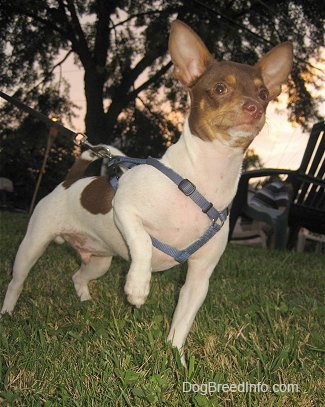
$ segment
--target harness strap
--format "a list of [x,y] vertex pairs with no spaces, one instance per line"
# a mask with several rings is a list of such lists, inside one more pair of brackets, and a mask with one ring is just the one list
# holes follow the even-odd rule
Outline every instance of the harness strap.
[[177,262],[182,263],[187,261],[190,256],[198,250],[205,244],[221,229],[222,225],[212,223],[210,226],[201,237],[186,248],[182,250],[176,249],[165,243],[161,242],[154,237],[150,236],[152,241],[153,246],[174,258]]
[[[142,159],[123,156],[117,156],[111,158],[108,164],[109,169],[120,165],[129,169],[137,165],[146,164],[152,166],[161,172],[177,185],[178,188],[187,196],[193,200],[210,219],[212,223],[210,226],[200,238],[191,244],[186,249],[180,250],[176,249],[167,244],[162,242],[151,236],[153,246],[170,256],[180,263],[187,261],[189,257],[206,243],[220,230],[227,218],[229,211],[228,207],[220,212],[215,208],[212,203],[206,200],[204,196],[199,193],[193,183],[187,179],[183,178],[173,170],[163,164],[157,159],[150,157],[146,159]],[[115,174],[110,180],[112,186],[116,191],[118,187],[118,175]]]
[[181,176],[171,169],[162,164],[160,161],[149,156],[146,163],[154,167],[160,171],[174,182],[183,193],[190,198],[201,208],[202,212],[206,214],[212,221],[217,221],[220,217],[220,213],[214,208],[212,203],[206,200],[196,189],[195,185],[189,180],[181,177]]
[[111,175],[109,181],[114,190],[116,191],[118,187],[119,176],[118,173],[118,166],[122,166],[129,169],[137,165],[146,164],[147,159],[136,158],[124,156],[115,156],[111,158],[110,158],[108,162],[107,163],[109,174],[111,173]]

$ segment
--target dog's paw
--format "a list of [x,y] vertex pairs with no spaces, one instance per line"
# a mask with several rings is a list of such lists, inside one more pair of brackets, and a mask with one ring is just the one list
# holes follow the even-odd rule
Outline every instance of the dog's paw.
[[91,300],[91,296],[89,292],[88,288],[83,288],[78,292],[77,290],[77,293],[79,297],[81,302],[82,302],[86,301]]
[[145,303],[146,297],[137,296],[131,295],[127,295],[127,299],[130,304],[136,306],[134,307],[139,308]]
[[78,275],[77,277],[76,275],[72,277],[74,284],[75,289],[78,296],[82,302],[85,301],[91,300],[91,297],[87,284],[79,282],[78,279]]
[[9,315],[11,318],[13,311],[13,309],[10,310],[8,309],[3,308],[0,313],[0,321],[4,315]]
[[183,367],[187,370],[188,367],[187,364],[185,357],[185,356],[184,354],[180,354],[180,360]]
[[77,294],[82,302],[85,301],[91,300],[91,296],[90,294],[87,286],[82,286],[78,284],[75,284],[75,287]]
[[124,290],[127,297],[128,302],[133,305],[137,308],[139,308],[144,304],[149,293],[150,286],[150,282],[149,282],[142,284],[131,282],[130,283],[129,278],[125,285]]

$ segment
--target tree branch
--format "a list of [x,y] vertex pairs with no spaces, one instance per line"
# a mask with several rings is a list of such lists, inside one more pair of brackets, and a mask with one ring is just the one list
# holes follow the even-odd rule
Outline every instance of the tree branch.
[[213,13],[218,15],[233,25],[237,26],[238,27],[247,32],[254,37],[270,45],[274,46],[275,44],[256,33],[251,30],[244,25],[239,23],[234,19],[221,12],[216,10],[212,7],[198,0],[193,0],[193,2]]
[[[74,44],[79,55],[81,61],[85,68],[88,64],[91,59],[91,54],[83,31],[78,17],[76,11],[75,6],[72,0],[66,0],[67,2],[68,10],[70,14],[71,18],[71,25],[74,29],[75,38],[75,42]],[[65,5],[64,5],[62,0],[59,0],[60,5],[65,9]]]
[[160,79],[162,75],[163,75],[169,70],[172,65],[172,61],[170,61],[165,65],[151,77],[130,93],[128,95],[131,100],[136,97],[138,97],[139,93],[147,88],[152,84],[153,84]]
[[[41,23],[42,26],[49,27],[54,31],[57,32],[62,35],[63,39],[68,37],[68,33],[62,29],[59,28],[57,24],[53,24],[51,20],[49,19],[44,19],[40,17],[32,12],[29,11],[30,9],[21,8],[15,4],[16,5],[12,6],[12,10],[17,14],[21,13],[21,15],[29,17],[38,22]],[[51,10],[48,6],[46,10],[49,15],[51,11]],[[8,5],[9,9],[11,6],[9,3]]]
[[[128,66],[122,73],[123,78],[120,83],[113,91],[113,93],[118,98],[120,98],[120,95],[123,94],[127,95],[128,101],[130,93],[128,93],[129,90],[139,76],[139,75],[143,73],[146,68],[152,65],[156,58],[162,56],[157,54],[153,54],[149,55],[147,54],[139,61],[133,69],[130,69]],[[114,98],[115,96],[113,96],[113,100]]]
[[130,16],[124,20],[119,22],[115,24],[112,21],[112,25],[111,28],[114,29],[119,26],[124,24],[130,21],[135,18],[146,16],[148,16],[156,14],[160,14],[168,12],[177,12],[179,8],[175,7],[167,7],[166,9],[160,10],[156,10],[139,13],[134,14]]
[[[273,42],[268,40],[267,39],[251,30],[244,25],[239,23],[234,19],[221,12],[216,10],[212,7],[207,5],[201,1],[197,0],[193,0],[194,3],[196,3],[200,6],[218,15],[223,18],[223,19],[247,32],[252,36],[261,41],[271,46],[273,46],[278,45]],[[302,58],[294,54],[294,58],[298,61],[311,67],[314,69],[322,71],[321,69],[314,66],[309,62]],[[263,4],[263,1],[259,3]],[[292,22],[289,23],[292,24]]]
[[63,57],[63,59],[53,66],[51,70],[45,75],[44,75],[43,79],[28,91],[26,93],[27,95],[31,93],[41,85],[47,81],[47,80],[52,74],[57,67],[62,65],[72,53],[74,51],[70,50],[69,50],[67,54]]

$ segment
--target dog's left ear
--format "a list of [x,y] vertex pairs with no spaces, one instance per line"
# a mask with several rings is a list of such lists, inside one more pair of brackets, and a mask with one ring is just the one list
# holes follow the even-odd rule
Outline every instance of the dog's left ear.
[[206,71],[207,67],[213,59],[212,55],[211,55],[201,39],[193,30],[184,23],[179,20],[175,20],[171,26],[169,41],[169,50],[174,66],[173,74],[182,84],[188,87],[192,86],[201,75]]
[[262,58],[255,66],[260,70],[264,83],[268,90],[270,99],[273,99],[281,93],[281,84],[287,80],[290,73],[292,67],[293,57],[293,47],[291,42],[285,42],[278,45],[272,49],[266,54]]

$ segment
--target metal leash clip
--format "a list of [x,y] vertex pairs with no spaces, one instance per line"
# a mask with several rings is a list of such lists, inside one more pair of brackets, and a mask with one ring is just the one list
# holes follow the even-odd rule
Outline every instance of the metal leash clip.
[[91,150],[95,155],[101,158],[106,158],[111,159],[112,155],[110,150],[108,146],[104,144],[92,145],[92,144],[88,142],[88,139],[86,135],[82,133],[76,133],[74,140],[75,145],[79,146],[85,146]]

